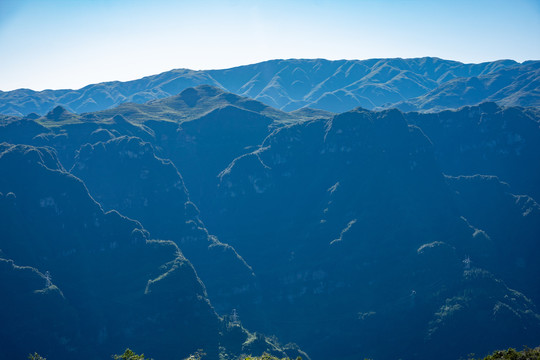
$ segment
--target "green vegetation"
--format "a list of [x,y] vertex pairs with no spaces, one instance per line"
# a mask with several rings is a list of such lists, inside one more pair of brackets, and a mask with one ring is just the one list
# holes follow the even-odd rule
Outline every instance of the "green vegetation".
[[194,354],[192,354],[187,358],[184,360],[202,360],[206,354],[202,349],[198,349]]
[[28,359],[31,360],[45,360],[47,359],[41,356],[36,352],[33,353],[35,354],[29,354]]
[[[511,347],[507,350],[499,350],[483,358],[482,360],[540,360],[540,347],[532,349],[526,347],[521,351],[517,351]],[[477,360],[472,358],[471,360]]]
[[[532,349],[526,347],[521,351],[517,351],[511,347],[507,350],[500,350],[496,351],[492,354],[485,357],[480,360],[540,360],[540,347]],[[138,355],[128,348],[122,355],[114,355],[111,357],[115,360],[152,360],[154,359],[144,357],[144,354]],[[279,358],[266,353],[260,356],[248,356],[242,357],[242,360],[292,360],[289,358]],[[201,360],[205,353],[199,351],[191,356],[185,360]],[[29,354],[28,360],[47,360],[38,354],[39,353]],[[473,357],[471,357],[467,360],[478,360]],[[296,360],[302,360],[302,357],[297,357]]]
[[[154,359],[144,357],[144,354],[138,355],[128,348],[122,355],[114,355],[111,357],[115,360],[152,360]],[[257,357],[249,356],[242,358],[242,360],[292,360],[289,358],[279,358],[265,353],[261,356]],[[201,349],[194,354],[188,357],[186,360],[201,360],[205,354]],[[29,354],[28,360],[47,360],[36,352],[33,354]],[[297,357],[296,360],[302,360],[302,357]],[[518,360],[522,360],[521,358]]]
[[128,349],[125,350],[124,354],[120,355],[114,355],[111,357],[115,360],[154,360],[149,358],[145,358],[144,354],[138,355],[128,348]]
[[[279,358],[271,355],[267,353],[262,354],[264,355],[258,357],[248,356],[243,358],[242,360],[292,360],[289,358]],[[297,357],[296,360],[300,360],[302,359],[301,357]]]

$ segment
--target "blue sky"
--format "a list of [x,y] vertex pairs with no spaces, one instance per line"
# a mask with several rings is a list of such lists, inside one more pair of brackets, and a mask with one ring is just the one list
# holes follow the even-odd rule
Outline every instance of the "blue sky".
[[130,80],[176,68],[207,69],[225,68],[277,58],[361,59],[387,57],[412,57],[433,56],[465,62],[481,62],[507,58],[521,61],[540,58],[540,0],[456,0],[452,1],[430,0],[293,0],[253,1],[181,0],[0,0],[0,91],[21,88],[41,89],[78,88],[91,83],[116,80]]

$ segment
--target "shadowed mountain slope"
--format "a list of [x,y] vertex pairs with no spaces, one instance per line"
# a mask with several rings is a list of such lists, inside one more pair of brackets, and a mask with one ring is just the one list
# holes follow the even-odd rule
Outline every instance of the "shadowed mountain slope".
[[248,296],[257,296],[255,278],[252,270],[231,246],[219,242],[215,236],[210,235],[199,218],[200,214],[195,204],[191,202],[182,178],[172,161],[156,158],[152,145],[137,138],[124,136],[107,141],[84,145],[77,154],[76,161],[70,172],[85,182],[90,194],[107,210],[115,210],[141,222],[153,237],[174,241],[193,264],[208,290],[211,299],[219,312],[226,314],[239,307],[238,303],[249,304]]
[[[172,241],[149,240],[148,233],[140,224],[113,211],[106,212],[90,197],[83,182],[65,171],[51,149],[1,143],[0,148],[0,167],[3,175],[0,180],[0,274],[4,288],[1,295],[0,319],[6,320],[1,332],[10,331],[2,339],[1,358],[21,358],[34,351],[59,359],[71,359],[79,355],[89,359],[106,358],[115,353],[120,353],[127,347],[161,358],[179,357],[184,358],[201,349],[211,357],[236,357],[245,351],[261,352],[270,351],[282,356],[288,355],[279,345],[260,335],[258,343],[249,340],[255,337],[237,323],[230,325],[216,314],[207,297],[206,290],[192,266]],[[298,349],[290,348],[289,356],[299,354]]]
[[[10,208],[2,208],[1,247],[4,256],[18,263],[49,271],[53,283],[57,285],[70,305],[75,308],[80,321],[79,326],[70,333],[59,333],[58,338],[65,338],[65,345],[56,349],[62,358],[72,357],[74,353],[89,351],[104,358],[136,342],[146,352],[158,355],[167,348],[187,355],[201,347],[217,352],[219,320],[206,297],[206,291],[189,263],[172,242],[150,241],[139,223],[128,219],[115,212],[104,213],[101,207],[91,198],[82,182],[64,171],[51,150],[26,146],[12,146],[3,144],[0,157],[0,168],[4,169],[0,185],[0,191],[13,194],[14,200],[6,204]],[[159,330],[147,320],[153,317],[160,320],[160,327],[169,331],[158,341],[149,339],[150,332]],[[186,328],[172,331],[174,318],[186,320]],[[185,305],[176,309],[167,305],[179,301]],[[188,338],[180,335],[189,329],[193,330]],[[30,339],[27,347],[37,346]],[[198,323],[204,326],[197,331]]]
[[[0,255],[0,281],[2,288],[0,295],[0,301],[2,305],[0,312],[0,320],[3,325],[0,329],[0,357],[7,359],[25,358],[29,351],[29,346],[40,351],[60,358],[66,351],[67,344],[63,344],[62,336],[73,336],[80,326],[79,319],[75,310],[69,303],[60,289],[51,281],[50,273],[42,273],[30,266],[20,266]],[[0,210],[5,210],[6,202],[15,202],[15,195],[11,193],[6,197],[0,193]]]
[[[402,113],[396,110],[380,112],[358,110],[338,115],[331,120],[312,121],[280,128],[266,138],[260,149],[236,159],[221,174],[217,201],[204,209],[214,209],[216,213],[206,214],[207,227],[231,244],[250,262],[262,285],[266,311],[264,316],[245,320],[287,339],[292,338],[319,358],[338,357],[351,359],[360,354],[380,359],[411,358],[458,358],[471,352],[482,353],[492,348],[530,342],[540,333],[540,317],[533,302],[513,288],[527,282],[529,286],[521,289],[537,294],[538,288],[534,263],[522,272],[527,280],[513,281],[518,274],[506,273],[506,284],[490,273],[499,271],[497,263],[503,259],[510,240],[504,236],[490,236],[490,232],[479,227],[486,224],[467,212],[462,212],[438,167],[431,143],[416,126],[408,126]],[[519,250],[539,256],[538,233],[531,219],[532,230],[520,243]],[[450,341],[464,345],[441,354],[440,350]],[[508,201],[503,208],[512,209],[513,203]],[[491,324],[482,329],[471,324]],[[360,349],[370,349],[367,354]]]
[[484,103],[477,106],[467,107],[454,111],[444,111],[432,114],[406,113],[405,117],[409,123],[420,127],[433,144],[435,153],[443,172],[450,175],[472,175],[479,174],[496,175],[503,181],[509,183],[518,194],[527,194],[536,199],[540,198],[540,117],[536,111],[522,108],[502,108],[493,103]]
[[[219,172],[229,164],[231,160],[258,147],[272,130],[285,124],[304,121],[315,118],[330,118],[333,114],[319,110],[305,109],[289,114],[269,107],[259,102],[229,93],[217,88],[204,85],[184,90],[180,95],[143,104],[124,104],[114,109],[82,115],[70,114],[67,120],[53,121],[49,115],[33,120],[12,118],[8,123],[0,126],[0,141],[55,147],[63,165],[70,169],[74,164],[76,153],[82,145],[103,142],[125,135],[137,137],[154,145],[157,155],[162,158],[171,159],[183,175],[194,201],[198,204],[201,197],[210,196],[207,190],[215,186]],[[51,112],[67,115],[66,109],[57,109]],[[144,108],[144,113],[136,110]]]
[[530,281],[530,274],[540,274],[540,264],[535,258],[540,251],[540,207],[536,201],[527,195],[515,195],[508,184],[500,181],[496,176],[488,176],[476,175],[473,176],[446,177],[446,181],[454,192],[455,201],[461,214],[466,218],[472,226],[485,230],[493,243],[497,245],[497,250],[487,266],[494,273],[508,283],[512,283],[515,288],[528,294],[536,303],[540,303],[540,289],[535,283]]
[[[60,179],[81,177],[101,209],[117,209],[141,223],[121,217],[117,226],[127,223],[145,234],[173,241],[166,245],[182,250],[208,288],[208,298],[219,311],[229,312],[233,306],[245,325],[260,332],[277,334],[282,340],[298,342],[317,359],[370,357],[380,359],[454,359],[507,346],[535,345],[540,334],[538,264],[540,231],[536,198],[539,157],[538,136],[539,111],[534,108],[502,108],[493,103],[428,114],[357,109],[336,115],[307,108],[286,115],[301,115],[293,121],[278,121],[283,112],[210,86],[199,86],[172,97],[144,104],[144,113],[116,111],[139,106],[129,103],[115,109],[79,115],[57,108],[44,117],[8,118],[0,127],[0,140],[45,145],[36,158],[58,175],[58,190],[71,188]],[[250,334],[235,325],[234,316],[218,321],[219,341],[234,354],[259,344],[271,347],[267,338]],[[31,266],[44,276],[49,270],[53,282],[69,301],[67,288],[57,279],[56,270],[8,254],[10,242],[0,247],[15,266]],[[41,175],[21,173],[20,190],[0,189],[11,202],[25,186],[34,191],[47,183]],[[26,239],[29,215],[18,217],[16,210],[6,207],[3,220]],[[84,202],[73,224],[84,235]],[[466,74],[502,69],[504,62],[472,69]],[[447,72],[440,62],[440,70],[424,69],[429,76],[443,78]],[[16,170],[27,160],[22,156],[2,168]],[[49,219],[52,224],[62,220],[70,213],[63,210]],[[44,208],[54,211],[56,202],[42,196]],[[33,147],[20,146],[18,152],[34,156]],[[82,237],[74,231],[67,234],[76,241]],[[17,182],[15,174],[1,181]],[[173,119],[171,113],[186,114]],[[69,176],[62,167],[72,169]]]

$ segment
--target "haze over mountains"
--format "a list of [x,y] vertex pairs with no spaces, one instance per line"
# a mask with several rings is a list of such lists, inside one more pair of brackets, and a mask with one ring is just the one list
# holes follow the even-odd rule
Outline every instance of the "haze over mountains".
[[403,59],[390,59],[350,60],[329,61],[324,59],[276,60],[222,70],[201,70],[178,69],[128,82],[111,82],[89,85],[78,90],[46,90],[37,92],[28,89],[0,92],[0,114],[24,116],[33,112],[43,116],[58,104],[72,112],[83,113],[107,109],[126,102],[142,103],[175,95],[187,88],[203,84],[216,86],[233,93],[251,98],[277,109],[291,111],[306,107],[336,112],[347,111],[359,106],[367,109],[397,107],[407,111],[416,110],[423,111],[456,108],[466,105],[475,105],[485,101],[493,101],[505,106],[538,106],[540,61],[530,61],[519,63],[509,60],[503,60],[478,64],[468,64],[436,58],[423,58]]
[[[51,359],[70,359],[82,353],[85,359],[107,358],[129,346],[156,359],[184,358],[202,348],[208,359],[237,359],[242,354],[260,355],[264,350],[279,356],[325,359],[460,359],[473,352],[480,356],[501,347],[537,346],[540,335],[540,204],[540,113],[536,107],[508,106],[513,100],[525,105],[539,104],[537,62],[518,63],[507,61],[470,65],[431,58],[358,61],[284,60],[210,72],[176,71],[132,82],[92,85],[85,89],[87,95],[108,88],[110,102],[98,111],[78,114],[76,94],[65,107],[43,93],[8,101],[11,108],[42,105],[41,115],[0,115],[0,278],[5,290],[0,294],[2,331],[0,357],[23,357],[36,350]],[[146,103],[124,103],[107,109],[127,95],[135,97],[153,96]],[[450,107],[465,101],[474,105],[436,112],[447,97]],[[417,108],[428,113],[386,109],[383,98],[403,109]],[[370,101],[362,107],[350,110],[364,95]],[[433,101],[418,100],[428,95]]]

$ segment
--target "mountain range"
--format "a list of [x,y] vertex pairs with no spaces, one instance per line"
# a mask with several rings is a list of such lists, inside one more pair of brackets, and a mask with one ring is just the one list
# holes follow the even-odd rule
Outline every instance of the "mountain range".
[[254,99],[274,108],[288,112],[304,108],[320,109],[332,112],[347,111],[359,106],[368,109],[398,107],[403,110],[431,111],[477,104],[487,101],[493,101],[505,106],[538,106],[540,61],[530,61],[519,63],[509,60],[503,60],[478,64],[468,64],[436,58],[422,58],[400,59],[339,60],[307,59],[273,60],[255,64],[220,70],[200,70],[178,69],[132,81],[122,82],[117,81],[89,85],[77,90],[54,90],[34,91],[27,89],[0,92],[0,114],[23,116],[33,113],[44,115],[59,104],[69,111],[77,113],[93,112],[111,108],[127,102],[142,104],[148,101],[176,95],[187,88],[205,84],[218,87],[228,92]]
[[[184,88],[185,79],[168,84],[176,95],[79,114],[71,107],[57,105],[41,114],[1,116],[0,125],[0,274],[5,289],[2,293],[0,355],[9,359],[37,351],[52,359],[105,358],[128,347],[157,359],[184,358],[202,348],[208,359],[237,359],[243,354],[260,355],[265,351],[275,355],[315,359],[456,359],[508,346],[537,346],[540,335],[540,287],[538,282],[540,246],[540,113],[537,109],[486,102],[450,110],[422,112],[380,108],[385,104],[345,111],[304,108],[293,111],[285,105],[276,108],[259,100],[224,91],[227,78],[229,87],[270,95],[278,87],[316,93],[338,85],[338,81],[378,67],[369,80],[413,78],[412,69],[390,78],[393,69],[416,66],[426,84],[459,82],[463,79],[498,77],[507,72],[536,82],[527,69],[536,63],[519,64],[509,61],[472,65],[427,58],[406,60],[386,59],[369,62],[306,60],[276,61],[211,73],[182,71],[207,84]],[[306,80],[294,86],[283,79],[297,78],[304,69]],[[523,97],[535,103],[535,89],[526,88]],[[410,89],[408,100],[424,95]],[[280,82],[270,69],[281,68]],[[260,76],[245,75],[250,68]]]

